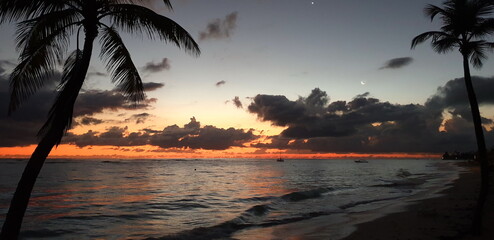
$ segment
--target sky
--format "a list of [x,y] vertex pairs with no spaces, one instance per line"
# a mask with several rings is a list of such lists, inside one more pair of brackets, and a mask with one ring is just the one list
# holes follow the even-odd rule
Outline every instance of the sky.
[[[97,41],[86,81],[76,103],[74,125],[57,149],[52,151],[51,157],[100,158],[270,158],[279,156],[301,158],[358,157],[430,157],[448,151],[470,151],[476,148],[472,123],[462,77],[463,72],[460,54],[456,51],[442,55],[436,54],[427,43],[410,50],[411,39],[422,32],[439,29],[439,21],[431,22],[422,12],[427,3],[440,5],[442,1],[430,0],[378,0],[372,1],[350,0],[175,0],[173,12],[166,9],[161,1],[150,1],[148,7],[174,20],[187,30],[199,44],[202,54],[197,58],[172,45],[126,34],[122,36],[145,83],[147,99],[136,106],[126,103],[121,94],[116,91],[99,56],[99,47]],[[7,116],[9,74],[17,62],[18,53],[15,48],[15,24],[3,24],[0,28],[0,139],[0,157],[28,157],[37,144],[36,133],[43,123],[53,99],[57,77],[11,116]],[[493,118],[494,63],[491,55],[481,70],[471,69],[481,108],[488,147],[494,146]]]

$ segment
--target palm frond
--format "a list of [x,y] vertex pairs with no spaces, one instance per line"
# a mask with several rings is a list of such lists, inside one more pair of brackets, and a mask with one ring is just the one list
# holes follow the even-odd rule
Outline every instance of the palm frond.
[[167,42],[171,41],[176,44],[179,48],[183,48],[187,52],[196,56],[200,54],[200,50],[198,45],[186,30],[172,20],[164,16],[160,15],[149,9],[141,6],[129,4],[117,4],[111,6],[110,11],[106,14],[115,25],[130,33],[137,34],[146,34],[151,39],[160,38],[158,39]]
[[76,64],[80,62],[82,57],[82,51],[78,49],[76,49],[69,55],[65,62],[63,69],[62,78],[60,83],[57,88],[59,91],[63,89],[65,85],[71,78],[73,76],[76,69]]
[[[49,13],[36,18],[24,21],[18,24],[16,41],[18,50],[30,49],[32,44],[40,41],[54,34],[63,33],[70,36],[74,31],[76,25],[81,23],[79,20],[79,14],[76,10],[70,9],[65,10]],[[57,50],[56,54],[60,63],[63,61],[63,55],[69,44],[68,39],[61,38],[65,41],[60,41],[55,45],[59,45],[53,50]]]
[[163,0],[164,4],[171,10],[173,10],[173,8],[170,1],[168,0]]
[[[49,113],[47,120],[38,133],[38,137],[44,137],[49,132],[57,134],[57,146],[59,145],[64,134],[71,128],[74,104],[79,89],[73,88],[70,84],[74,85],[75,82],[81,73],[80,69],[81,67],[82,52],[80,50],[76,50],[71,53],[65,62],[63,71],[62,80],[57,89],[59,93]],[[53,129],[61,129],[61,132],[53,132]],[[52,128],[56,125],[58,127],[63,126],[63,128]],[[77,91],[76,95],[73,91]]]
[[494,10],[494,5],[492,0],[477,0],[475,1],[471,1],[472,9],[476,10],[475,11],[474,14],[479,18],[481,18],[485,16],[490,16]]
[[136,67],[132,61],[130,54],[118,33],[112,27],[106,27],[102,30],[102,34],[100,40],[102,47],[100,57],[107,61],[106,66],[108,70],[112,75],[112,82],[116,83],[119,90],[132,102],[138,102],[144,100],[145,97],[143,89],[142,82]]
[[18,20],[24,20],[36,17],[51,12],[60,10],[65,8],[67,2],[71,2],[73,1],[55,0],[0,0],[0,23],[17,21]]
[[[54,74],[54,70],[53,66],[47,63],[45,58],[43,54],[36,54],[30,58],[20,62],[14,69],[11,74],[10,79],[10,100],[8,112],[10,114],[16,110],[23,102],[38,90],[43,87],[47,79]],[[36,65],[31,62],[36,62],[41,63]]]
[[434,5],[430,4],[428,4],[424,9],[424,14],[428,17],[430,17],[430,20],[433,21],[434,19],[438,14],[443,15],[449,15],[449,14],[446,10]]
[[442,54],[450,52],[456,47],[459,47],[459,43],[458,39],[449,37],[441,37],[443,38],[433,39],[431,42],[431,44],[435,52]]
[[[97,0],[103,4],[137,4],[145,2],[150,3],[148,2],[152,2],[148,0]],[[165,5],[169,10],[173,10],[172,4],[171,4],[170,0],[163,0],[163,2]]]
[[0,23],[7,21],[11,22],[15,20],[28,18],[32,14],[32,10],[39,9],[39,7],[43,4],[41,0],[35,0],[31,1],[27,0],[15,0],[11,1],[7,0],[0,0]]
[[430,32],[425,32],[421,34],[418,35],[412,39],[411,45],[411,49],[414,49],[417,45],[422,43],[428,40],[428,39],[432,38],[432,41],[436,41],[439,39],[443,38],[447,38],[451,37],[451,36],[444,32],[438,31],[428,31]]
[[491,52],[493,45],[493,44],[482,40],[481,41],[477,41],[469,42],[469,44],[464,48],[467,48],[467,53],[470,59],[470,62],[475,68],[480,69],[483,65],[483,61],[487,59],[486,52],[486,51],[490,50]]
[[484,45],[485,45],[487,50],[491,52],[494,51],[494,42],[485,42]]
[[488,19],[483,19],[476,25],[475,25],[471,31],[470,35],[470,39],[483,38],[487,37],[488,35],[492,35],[494,32],[494,18],[486,18]]
[[[44,86],[45,81],[54,73],[54,69],[65,51],[69,41],[69,35],[70,31],[66,31],[66,27],[51,31],[51,34],[42,38],[34,37],[27,37],[24,48],[19,57],[20,62],[13,71],[10,77],[10,81],[11,95],[9,107],[9,114],[16,110],[24,100],[28,98],[39,89]],[[36,32],[28,35],[37,36]],[[34,29],[42,31],[44,30],[34,27]]]

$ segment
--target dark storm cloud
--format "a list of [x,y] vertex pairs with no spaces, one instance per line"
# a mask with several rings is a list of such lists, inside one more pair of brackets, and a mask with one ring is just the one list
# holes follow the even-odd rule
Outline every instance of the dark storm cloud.
[[131,118],[126,119],[126,121],[134,121],[136,125],[137,124],[141,124],[145,123],[148,118],[152,116],[148,113],[141,113],[139,114],[135,114],[130,117]]
[[157,63],[151,62],[146,63],[146,64],[143,68],[144,71],[151,73],[162,72],[160,71],[168,70],[171,68],[170,61],[168,58],[163,58],[162,61]]
[[91,117],[82,117],[79,122],[80,124],[85,125],[95,125],[102,124],[104,121],[103,120]]
[[306,110],[303,105],[289,100],[284,96],[278,95],[279,96],[267,95],[257,95],[253,100],[252,104],[248,106],[248,111],[257,115],[260,120],[265,121],[270,121],[273,125],[280,126],[286,126],[287,124],[296,122],[300,121],[300,118],[303,118]]
[[[454,107],[454,109],[447,111],[453,116],[458,116],[470,122],[473,122],[473,119],[471,111],[469,105],[465,104],[464,106],[458,106]],[[493,120],[481,116],[482,123],[485,124],[489,124],[493,123]]]
[[70,133],[63,139],[63,143],[72,143],[79,147],[92,146],[98,145],[103,146],[142,146],[147,144],[147,133],[137,133],[135,132],[127,134],[127,128],[111,127],[106,132],[100,133],[90,130],[82,135],[77,135]]
[[[464,78],[458,78],[449,81],[443,86],[438,88],[436,94],[435,94],[427,100],[426,105],[437,108],[449,108],[447,107],[455,108],[469,106],[468,97],[465,85]],[[494,86],[494,77],[489,78],[473,76],[472,80],[477,98],[480,105],[490,105],[494,104],[494,96],[493,92]]]
[[143,83],[143,88],[145,92],[153,91],[163,87],[166,85],[163,83],[158,83],[150,82],[146,82],[148,83]]
[[11,70],[16,66],[16,62],[5,60],[0,60],[0,147],[25,146],[38,143],[37,135],[38,131],[44,123],[56,95],[53,89],[58,85],[62,73],[56,72],[44,80],[44,86],[28,99],[21,104],[18,109],[9,116],[8,113],[10,98],[9,75]]
[[[472,125],[467,118],[463,118],[464,112],[453,115],[452,119],[445,121],[444,126],[445,132],[439,132],[442,121],[442,112],[452,106],[464,106],[465,101],[459,101],[463,104],[457,104],[455,96],[450,94],[456,94],[456,79],[442,87],[425,105],[417,105],[411,104],[405,105],[383,102],[367,93],[359,95],[349,102],[341,101],[329,102],[329,98],[325,92],[315,88],[309,96],[292,102],[283,96],[257,95],[247,109],[261,120],[270,122],[274,125],[288,127],[278,136],[273,136],[269,144],[261,143],[254,146],[262,148],[304,149],[319,152],[442,152],[448,150],[458,150],[463,151],[475,149],[475,139],[473,134]],[[494,133],[492,129],[486,132],[486,138],[489,145],[494,144]],[[492,96],[478,97],[483,104],[490,103]],[[480,86],[488,87],[487,82],[479,81]],[[489,118],[483,122],[493,122]],[[482,90],[479,96],[483,96]]]
[[304,101],[307,106],[319,108],[324,106],[328,103],[329,99],[329,98],[326,92],[319,89],[320,88],[317,88],[313,89],[310,95],[306,98],[300,98],[299,101]]
[[413,58],[409,57],[405,57],[401,58],[396,58],[388,60],[380,69],[398,69],[406,66],[412,63],[413,62]]
[[338,112],[342,112],[347,110],[347,102],[345,101],[337,101],[330,103],[327,108],[327,111],[336,113]]
[[214,39],[221,39],[230,38],[231,35],[233,31],[236,27],[237,16],[237,12],[233,12],[229,14],[223,19],[216,19],[207,24],[206,30],[203,31],[199,33],[199,40]]
[[[230,128],[226,129],[209,126],[202,127],[194,118],[182,128],[175,125],[166,127],[163,131],[147,129],[136,132],[128,132],[128,128],[112,127],[104,132],[89,131],[79,135],[70,133],[63,139],[63,143],[75,144],[80,147],[93,145],[140,146],[148,144],[165,148],[174,147],[184,149],[201,149],[220,150],[232,147],[242,147],[248,142],[258,138],[253,134],[253,130],[246,130]],[[0,112],[0,147],[25,146],[37,143],[36,133],[43,124],[56,94],[53,89],[55,85],[51,83],[50,88],[43,88],[11,116],[6,116],[9,96],[7,79],[3,74],[0,78],[0,109],[4,109]],[[85,90],[80,93],[75,106],[74,115],[77,124],[90,125],[102,124],[104,120],[91,117],[96,113],[100,113],[106,110],[118,111],[123,110],[147,109],[157,99],[147,99],[136,105],[127,102],[122,94],[114,90]],[[133,114],[128,120],[139,124],[144,122],[151,116],[147,113]],[[163,84],[155,83],[149,83],[144,86],[149,90],[153,90],[163,86]],[[55,79],[61,77],[57,75]]]
[[218,87],[223,85],[226,84],[226,81],[223,80],[218,82],[214,85],[216,85]]
[[7,115],[10,96],[8,79],[3,74],[0,78],[0,147],[26,146],[28,145],[37,143],[37,133],[45,121],[52,102],[54,100],[55,94],[51,91],[45,88],[42,89],[21,105],[22,106],[9,116]]
[[106,110],[118,111],[119,110],[144,110],[149,108],[152,104],[158,100],[154,98],[149,99],[147,98],[139,103],[135,104],[128,102],[123,94],[115,90],[88,90],[80,93],[76,102],[74,112],[74,117],[81,116],[85,115],[90,116],[96,113],[100,113]]
[[233,98],[232,100],[233,104],[238,108],[243,108],[243,105],[238,96],[235,96],[234,100]]
[[135,146],[150,145],[160,147],[164,149],[169,148],[194,149],[223,150],[233,147],[243,147],[248,142],[259,138],[253,134],[253,130],[246,131],[241,129],[228,128],[228,129],[219,128],[209,125],[202,127],[200,123],[195,118],[191,118],[190,122],[182,127],[175,125],[165,127],[162,131],[158,131],[147,129],[137,132],[127,132],[126,128],[113,127],[102,133],[90,131],[84,134],[78,135],[71,134],[63,141],[66,143],[72,143],[80,147],[100,145],[119,146]]
[[107,77],[108,75],[107,73],[94,71],[95,72],[88,72],[87,74],[87,78],[100,77]]
[[[443,86],[438,88],[436,93],[427,100],[425,104],[428,108],[439,109],[444,109],[454,116],[458,116],[472,123],[472,117],[466,89],[464,81],[464,78],[458,78],[449,81]],[[494,105],[494,94],[492,94],[492,89],[494,89],[494,77],[489,78],[473,76],[472,80],[476,95],[480,106],[490,105]],[[489,124],[494,121],[483,116],[481,121],[485,124]]]
[[224,150],[234,146],[239,147],[243,147],[245,143],[257,139],[252,130],[245,131],[241,129],[228,128],[228,129],[219,128],[209,125],[202,127],[198,121],[194,118],[192,118],[190,123],[186,124],[183,128],[174,125],[166,127],[161,133],[154,135],[151,139],[151,144],[164,148],[174,147],[183,148],[217,150]]
[[[32,144],[37,144],[38,140],[36,136],[38,131],[46,120],[50,108],[57,94],[54,89],[60,78],[61,73],[56,73],[51,78],[46,81],[45,87],[41,89],[20,106],[21,107],[9,116],[7,114],[10,93],[9,90],[8,76],[0,75],[0,147],[25,146]],[[132,104],[126,101],[123,95],[116,91],[89,90],[80,92],[74,110],[75,124],[92,125],[101,124],[103,120],[90,117],[94,114],[107,110],[132,110],[139,109],[144,110],[150,107],[157,99],[146,99],[138,104]]]

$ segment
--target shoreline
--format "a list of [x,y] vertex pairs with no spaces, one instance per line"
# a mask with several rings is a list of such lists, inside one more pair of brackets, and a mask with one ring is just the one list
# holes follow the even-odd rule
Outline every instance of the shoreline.
[[493,239],[494,235],[493,229],[484,226],[492,226],[494,223],[492,193],[486,204],[484,211],[484,222],[483,235],[475,237],[468,234],[471,228],[473,212],[477,200],[480,184],[479,167],[466,163],[457,163],[465,170],[460,172],[459,178],[449,184],[451,187],[439,192],[437,197],[430,198],[414,201],[404,207],[403,211],[395,212],[375,219],[371,221],[366,221],[356,225],[356,230],[342,240],[375,239]]
[[[457,177],[448,182],[400,202],[367,211],[348,213],[338,213],[327,216],[322,216],[294,223],[280,225],[272,227],[242,231],[233,235],[233,239],[245,240],[250,239],[269,240],[273,239],[302,240],[315,240],[322,239],[339,240],[408,239],[476,239],[494,239],[494,229],[485,227],[483,236],[475,237],[468,235],[472,222],[473,210],[476,205],[480,183],[479,167],[465,162],[454,163],[459,168]],[[484,215],[484,226],[492,226],[494,222],[494,201],[492,193],[485,206],[484,213],[489,213]]]

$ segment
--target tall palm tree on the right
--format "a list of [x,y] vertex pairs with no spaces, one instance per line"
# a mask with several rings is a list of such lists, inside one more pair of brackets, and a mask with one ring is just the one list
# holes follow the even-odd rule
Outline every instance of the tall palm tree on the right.
[[436,16],[440,17],[442,24],[440,31],[431,31],[423,33],[417,36],[412,40],[411,47],[413,49],[419,44],[429,39],[434,50],[439,53],[447,53],[457,48],[461,54],[463,59],[464,79],[473,118],[478,150],[478,158],[481,164],[481,188],[477,205],[475,210],[472,230],[477,234],[481,233],[482,223],[482,211],[488,191],[489,186],[488,181],[488,164],[486,154],[486,147],[479,109],[470,73],[470,63],[476,68],[481,68],[486,57],[485,52],[494,48],[494,43],[485,40],[494,34],[494,18],[488,17],[494,12],[494,1],[490,0],[445,0],[442,7],[429,4],[424,10],[425,14],[433,21]]

